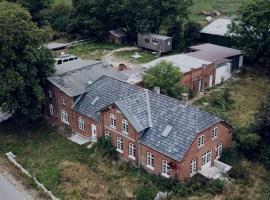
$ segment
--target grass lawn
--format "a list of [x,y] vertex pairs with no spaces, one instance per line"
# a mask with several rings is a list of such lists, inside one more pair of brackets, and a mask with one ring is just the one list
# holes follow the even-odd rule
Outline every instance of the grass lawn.
[[103,56],[109,53],[110,51],[123,47],[123,45],[121,45],[113,43],[85,43],[81,44],[71,47],[69,50],[70,53],[84,59],[89,59],[100,60],[102,56]]
[[[153,60],[157,59],[157,57],[153,54],[151,52],[139,50],[128,50],[130,51],[126,51],[114,52],[114,56],[117,58],[130,61],[130,62],[140,64],[147,63]],[[139,54],[139,55],[143,56],[137,59],[130,57],[136,53],[140,53]]]
[[72,5],[72,0],[54,0],[54,4],[63,4]]
[[241,3],[241,0],[193,0],[193,5],[191,8],[191,10],[190,19],[200,23],[205,24],[206,22],[205,20],[206,16],[200,15],[198,14],[200,10],[201,11],[211,11],[218,10],[222,11],[226,13],[226,16],[229,16],[236,15],[238,10]]

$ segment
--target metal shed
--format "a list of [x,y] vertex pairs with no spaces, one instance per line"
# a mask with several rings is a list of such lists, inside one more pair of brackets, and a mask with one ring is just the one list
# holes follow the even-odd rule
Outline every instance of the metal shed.
[[156,51],[160,53],[164,53],[168,52],[172,50],[172,37],[165,36],[156,34],[148,33],[144,34],[142,33],[138,33],[138,45],[139,47],[151,50]]

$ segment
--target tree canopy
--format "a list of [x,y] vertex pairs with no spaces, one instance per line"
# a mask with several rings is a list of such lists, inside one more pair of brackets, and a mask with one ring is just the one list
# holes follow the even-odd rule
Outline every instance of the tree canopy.
[[268,65],[269,67],[270,61],[270,22],[269,24],[270,18],[270,1],[266,0],[245,0],[242,4],[240,11],[240,16],[236,19],[231,28],[232,38],[235,42],[246,54],[248,59],[261,65]]
[[42,44],[44,40],[44,33],[32,22],[32,18],[28,11],[18,5],[4,1],[0,2],[0,86],[0,106],[4,111],[13,112],[14,114],[14,118],[20,122],[27,120],[40,114],[41,107],[45,99],[43,88],[47,77],[52,74],[54,70],[53,65],[54,62],[50,51],[42,47]]
[[154,89],[155,87],[159,87],[162,94],[164,94],[174,98],[180,99],[181,95],[181,94],[185,89],[181,86],[180,82],[182,78],[182,74],[179,69],[179,68],[175,66],[171,63],[166,61],[161,61],[161,62],[153,67],[152,67],[146,71],[143,77],[144,86],[149,89]]

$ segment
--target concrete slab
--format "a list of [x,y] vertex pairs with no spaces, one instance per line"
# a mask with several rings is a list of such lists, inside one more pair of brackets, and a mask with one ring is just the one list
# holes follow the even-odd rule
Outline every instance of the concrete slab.
[[80,145],[81,145],[91,142],[91,138],[90,137],[88,138],[79,134],[74,134],[76,135],[73,135],[70,137],[68,139]]

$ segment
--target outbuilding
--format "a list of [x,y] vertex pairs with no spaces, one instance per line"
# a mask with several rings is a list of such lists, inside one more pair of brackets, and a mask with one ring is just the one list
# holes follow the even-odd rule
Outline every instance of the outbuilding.
[[138,33],[138,46],[146,49],[156,51],[160,53],[164,53],[168,52],[172,50],[172,37],[165,36],[156,34],[149,33],[141,34],[143,33]]

